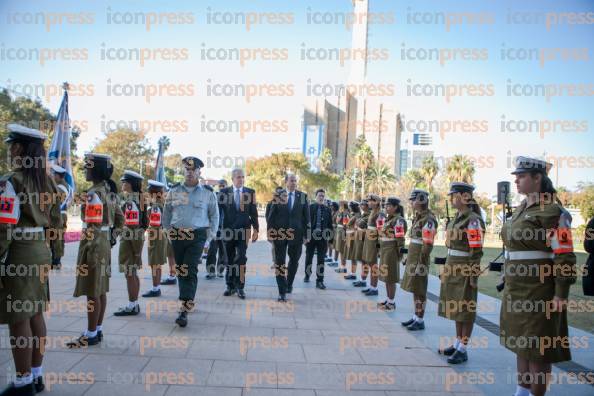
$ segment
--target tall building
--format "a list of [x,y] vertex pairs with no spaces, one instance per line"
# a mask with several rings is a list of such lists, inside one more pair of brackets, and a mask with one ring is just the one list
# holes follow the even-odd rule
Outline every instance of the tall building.
[[400,152],[400,158],[399,171],[396,176],[400,177],[403,176],[408,170],[421,168],[424,159],[428,157],[433,157],[434,153],[433,138],[432,134],[412,132],[405,134],[404,143]]

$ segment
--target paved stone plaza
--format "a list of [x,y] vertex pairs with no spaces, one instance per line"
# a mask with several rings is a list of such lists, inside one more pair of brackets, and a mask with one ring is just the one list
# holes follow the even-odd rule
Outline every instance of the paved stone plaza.
[[[82,350],[69,350],[64,347],[65,340],[77,336],[86,326],[84,299],[73,299],[74,269],[78,243],[68,243],[62,271],[51,273],[52,312],[47,315],[48,341],[44,370],[51,394],[97,396],[172,395],[303,395],[336,396],[348,394],[365,395],[511,395],[515,389],[515,360],[513,355],[500,346],[498,338],[492,331],[476,326],[474,335],[478,345],[469,349],[469,362],[453,369],[436,351],[443,336],[454,334],[454,324],[436,316],[436,303],[428,301],[425,332],[411,334],[399,322],[409,318],[412,310],[411,295],[398,290],[396,313],[376,312],[376,300],[362,295],[331,268],[326,269],[326,291],[315,290],[315,282],[303,283],[303,257],[289,303],[281,306],[276,302],[277,290],[270,259],[270,244],[260,240],[248,248],[247,300],[222,296],[225,287],[223,279],[206,280],[203,264],[200,269],[196,311],[189,316],[189,326],[183,329],[175,326],[177,286],[162,286],[163,296],[156,299],[141,299],[141,316],[116,319],[112,314],[127,298],[123,275],[113,273],[104,330],[105,338],[101,345]],[[5,384],[14,371],[7,342],[7,328],[0,328],[0,383]],[[552,385],[550,395],[592,395],[594,387],[585,385]],[[575,361],[587,367],[594,366],[591,348],[573,351]],[[150,286],[150,274],[145,267],[141,277],[141,293]],[[438,278],[431,277],[429,289],[432,294],[439,294]],[[486,312],[481,317],[498,324],[497,312]],[[571,329],[569,335],[586,336],[592,346],[592,335]],[[117,271],[117,247],[114,247],[112,268]],[[497,301],[481,295],[478,301]]]

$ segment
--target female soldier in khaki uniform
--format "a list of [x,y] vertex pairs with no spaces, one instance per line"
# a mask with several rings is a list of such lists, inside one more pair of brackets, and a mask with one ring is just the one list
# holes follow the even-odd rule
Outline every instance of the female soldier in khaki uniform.
[[43,144],[46,136],[39,131],[14,124],[8,124],[9,136],[5,141],[9,146],[12,171],[0,178],[0,268],[0,324],[8,324],[11,341],[11,346],[16,372],[15,381],[0,394],[4,396],[15,395],[34,395],[36,390],[41,392],[44,388],[42,376],[42,362],[46,331],[43,315],[49,300],[49,293],[47,280],[51,257],[45,235],[55,235],[61,227],[59,204],[60,200],[56,184],[46,173],[46,156]]
[[53,238],[50,244],[52,255],[52,260],[51,265],[52,269],[61,269],[61,258],[64,254],[65,243],[64,238],[64,234],[67,228],[67,214],[65,202],[67,198],[69,187],[65,180],[66,169],[58,165],[52,165],[51,168],[53,178],[59,190],[61,198],[60,204],[61,210],[62,228],[58,232],[60,237]]
[[472,196],[473,186],[462,182],[455,182],[450,185],[449,198],[452,206],[457,209],[456,217],[446,225],[446,246],[448,250],[446,263],[441,272],[441,279],[440,298],[438,310],[439,315],[456,322],[456,342],[451,346],[439,352],[449,357],[447,361],[451,364],[457,364],[467,361],[466,346],[471,335],[477,308],[477,279],[480,274],[480,261],[483,254],[482,243],[485,226],[481,216],[480,208]]
[[367,269],[370,273],[370,282],[367,288],[362,290],[363,293],[368,296],[378,296],[378,291],[377,285],[378,279],[378,273],[377,262],[379,250],[378,245],[377,221],[380,215],[381,209],[380,211],[381,198],[373,193],[368,196],[368,204],[371,210],[367,225],[363,249],[363,260]]
[[[350,275],[345,275],[344,279],[354,279],[357,267],[357,261],[355,257],[355,243],[356,223],[361,216],[358,202],[353,201],[349,203],[350,214],[348,223],[345,227],[346,235],[346,259],[351,261],[351,268]],[[352,276],[353,278],[349,277]]]
[[505,223],[501,233],[506,251],[504,280],[505,286],[502,298],[500,318],[500,339],[502,344],[517,355],[518,387],[515,395],[532,394],[538,396],[544,395],[547,387],[547,376],[551,371],[551,364],[571,360],[570,354],[566,305],[570,287],[576,280],[575,267],[576,260],[571,239],[571,217],[556,198],[556,192],[547,174],[550,165],[541,160],[518,156],[514,173],[518,193],[527,196],[513,213],[512,218]]
[[367,224],[369,218],[370,212],[367,198],[361,201],[360,207],[361,211],[361,216],[356,224],[355,243],[355,257],[357,261],[361,261],[361,271],[359,277],[359,279],[352,283],[354,287],[366,287],[367,285],[368,268],[363,260],[363,250]]
[[140,283],[137,272],[142,266],[142,251],[144,243],[144,232],[148,224],[147,219],[146,208],[141,188],[143,177],[134,171],[126,170],[121,178],[124,197],[124,202],[122,206],[125,221],[123,231],[120,239],[119,252],[119,272],[125,274],[129,299],[129,303],[125,306],[118,309],[113,316],[131,316],[140,314],[140,308],[138,302]]
[[387,298],[384,302],[378,303],[379,309],[387,311],[391,311],[395,310],[395,302],[396,284],[399,280],[399,268],[402,257],[400,250],[405,244],[405,234],[407,230],[407,226],[404,217],[404,209],[397,198],[388,198],[385,207],[387,218],[383,226],[379,231],[380,243],[380,280],[385,282]]
[[149,225],[148,232],[148,259],[152,274],[153,288],[141,296],[146,297],[157,297],[161,296],[160,284],[161,280],[161,266],[167,262],[167,249],[168,241],[167,236],[162,227],[162,216],[165,197],[164,184],[154,180],[148,180],[148,188],[150,203],[150,207],[148,210]]
[[336,272],[341,273],[346,273],[346,259],[345,255],[346,249],[345,239],[346,237],[345,226],[348,222],[348,205],[347,201],[339,201],[339,210],[336,216],[336,221],[337,227],[335,235],[335,248],[338,253],[340,263],[340,267],[336,269]]
[[331,210],[331,214],[333,229],[332,238],[328,242],[328,256],[326,260],[328,266],[337,266],[338,264],[337,257],[338,259],[338,252],[335,248],[335,239],[337,226],[336,219],[339,208],[338,202],[333,201],[329,201],[329,207]]
[[409,321],[400,323],[410,331],[423,330],[425,327],[423,319],[425,308],[430,260],[430,256],[437,227],[437,220],[429,208],[428,192],[422,190],[416,189],[411,192],[410,200],[414,211],[414,215],[411,228],[409,234],[410,238],[404,276],[401,285],[402,289],[413,293],[415,313]]
[[86,180],[94,184],[86,193],[86,201],[81,206],[81,215],[83,230],[79,246],[76,269],[76,285],[73,297],[87,296],[87,313],[88,323],[87,328],[79,338],[67,344],[68,348],[79,348],[98,344],[103,339],[102,324],[106,307],[106,294],[109,290],[109,279],[111,275],[111,248],[114,244],[112,232],[116,235],[120,232],[124,222],[117,195],[117,188],[114,182],[110,178],[113,172],[110,155],[91,153],[85,155]]

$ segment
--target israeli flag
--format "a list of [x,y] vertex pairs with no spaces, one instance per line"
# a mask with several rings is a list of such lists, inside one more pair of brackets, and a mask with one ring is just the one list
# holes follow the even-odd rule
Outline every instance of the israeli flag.
[[164,161],[164,151],[163,144],[164,142],[160,139],[158,143],[158,152],[155,165],[155,180],[164,184],[168,189],[168,186],[165,172]]
[[67,197],[61,206],[61,210],[66,210],[72,199],[75,189],[74,181],[71,163],[71,150],[70,145],[71,131],[68,107],[68,94],[65,88],[63,99],[57,115],[57,119],[55,125],[53,138],[50,147],[48,158],[50,166],[56,164],[66,169],[65,180],[69,187]]

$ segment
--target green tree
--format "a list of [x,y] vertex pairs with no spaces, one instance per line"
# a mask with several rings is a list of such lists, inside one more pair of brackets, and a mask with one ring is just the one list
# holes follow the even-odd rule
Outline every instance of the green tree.
[[433,182],[438,173],[439,169],[438,163],[436,161],[433,156],[424,159],[420,170],[420,174],[422,175],[425,185],[429,191],[433,191]]
[[367,191],[365,182],[367,177],[367,170],[374,166],[375,160],[371,147],[367,144],[366,139],[364,135],[360,135],[357,139],[354,149],[354,156],[361,180],[361,199],[366,195]]
[[574,195],[573,200],[575,204],[579,209],[582,216],[585,222],[589,221],[594,215],[594,183],[578,183],[578,191]]
[[448,183],[455,182],[463,182],[467,183],[472,184],[475,171],[474,163],[467,157],[463,155],[454,155],[448,163],[446,167],[446,171]]
[[331,150],[327,147],[322,150],[322,152],[317,160],[318,162],[318,168],[319,168],[321,172],[330,172],[333,160],[333,158]]
[[155,151],[150,145],[145,132],[126,129],[118,129],[106,133],[104,138],[97,143],[93,149],[94,152],[109,154],[112,159],[112,163],[114,167],[113,179],[117,183],[125,170],[132,170],[140,173],[146,178],[154,176],[154,157]]
[[369,170],[369,189],[375,192],[380,195],[383,195],[389,192],[394,190],[396,179],[394,175],[386,164],[378,164]]

